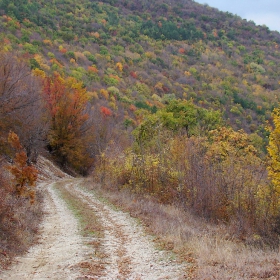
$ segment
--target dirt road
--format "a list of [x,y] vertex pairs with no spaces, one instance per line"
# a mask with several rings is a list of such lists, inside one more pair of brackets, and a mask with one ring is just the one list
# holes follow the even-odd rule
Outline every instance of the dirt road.
[[[133,280],[180,279],[185,279],[183,265],[176,262],[174,255],[155,249],[151,236],[146,235],[140,224],[134,219],[130,217],[128,213],[124,213],[109,206],[105,203],[99,200],[92,194],[83,189],[81,179],[67,179],[54,184],[50,183],[43,186],[45,194],[45,209],[46,213],[45,218],[41,226],[41,236],[39,244],[35,246],[24,256],[16,259],[15,264],[7,271],[0,275],[0,279],[105,279],[129,279]],[[85,205],[93,211],[103,228],[103,236],[98,241],[103,252],[102,259],[97,255],[93,247],[89,246],[91,237],[82,237],[78,219],[69,208],[67,204],[59,194],[60,188],[67,192],[82,204]],[[102,273],[97,275],[85,273],[82,264],[89,260],[89,256],[96,256],[94,262],[99,262],[103,269]],[[92,237],[92,242],[96,242],[96,237]]]

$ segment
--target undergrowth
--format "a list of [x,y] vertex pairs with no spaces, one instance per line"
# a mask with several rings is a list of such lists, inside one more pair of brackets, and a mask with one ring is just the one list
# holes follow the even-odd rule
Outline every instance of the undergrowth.
[[212,224],[202,219],[196,217],[184,210],[171,205],[164,205],[156,202],[154,198],[141,195],[134,194],[127,190],[119,190],[113,187],[102,187],[89,179],[84,183],[87,189],[93,191],[118,207],[129,212],[131,216],[141,220],[147,232],[155,236],[155,240],[158,246],[163,249],[171,250],[181,257],[182,261],[189,262],[189,279],[279,279],[280,271],[279,263],[280,259],[278,251],[264,246],[258,243],[259,236],[252,237],[252,240],[243,241],[229,234],[230,228],[224,225]]
[[12,187],[7,178],[0,174],[0,268],[5,268],[10,264],[13,257],[25,253],[31,245],[36,242],[38,235],[38,226],[42,218],[42,195],[37,189],[36,194],[36,198],[32,205],[28,198],[15,196],[12,191]]

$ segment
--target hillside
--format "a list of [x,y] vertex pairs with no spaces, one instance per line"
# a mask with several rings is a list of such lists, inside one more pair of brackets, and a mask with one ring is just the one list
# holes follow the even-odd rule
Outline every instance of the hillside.
[[48,73],[55,71],[80,79],[92,94],[92,103],[101,102],[109,98],[103,90],[114,96],[107,103],[116,112],[120,102],[124,108],[127,120],[136,119],[129,111],[129,104],[152,111],[160,107],[171,99],[178,98],[192,100],[200,106],[220,110],[226,122],[235,128],[242,128],[249,132],[255,132],[261,135],[265,135],[264,124],[270,117],[270,113],[277,104],[279,96],[279,52],[278,47],[280,36],[279,32],[271,32],[267,27],[259,26],[228,13],[224,13],[205,5],[201,5],[192,1],[136,1],[111,1],[97,2],[84,0],[77,3],[70,1],[0,1],[0,7],[2,16],[0,28],[3,48],[7,50],[16,49],[27,56],[33,69],[38,68]]

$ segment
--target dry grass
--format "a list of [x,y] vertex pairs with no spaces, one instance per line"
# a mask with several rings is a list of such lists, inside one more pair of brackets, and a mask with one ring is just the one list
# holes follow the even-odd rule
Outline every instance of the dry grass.
[[[259,249],[234,238],[230,235],[230,229],[224,226],[211,224],[195,217],[189,213],[173,206],[160,204],[147,197],[138,197],[126,190],[119,191],[112,188],[102,188],[88,178],[86,185],[89,190],[93,190],[99,195],[105,198],[110,202],[126,211],[130,212],[131,216],[135,217],[142,221],[149,233],[155,236],[158,245],[165,249],[172,250],[181,256],[182,260],[189,262],[189,279],[276,279],[280,279],[280,255],[278,251],[274,251],[269,249]],[[258,236],[255,236],[255,241],[250,243],[258,244]]]
[[[0,268],[7,268],[11,263],[12,259],[16,256],[23,254],[29,249],[29,247],[37,242],[39,235],[38,229],[43,216],[42,204],[43,202],[43,195],[41,190],[37,188],[36,191],[36,196],[35,203],[31,205],[28,199],[23,197],[17,197],[14,192],[12,183],[12,177],[7,170],[6,166],[9,164],[4,160],[0,161]],[[67,175],[48,160],[40,156],[37,163],[36,167],[39,171],[39,181],[43,181],[51,179],[60,179]]]
[[35,203],[31,205],[28,199],[16,196],[10,193],[10,189],[4,187],[8,185],[2,180],[0,180],[1,191],[0,194],[1,198],[0,205],[0,268],[5,268],[10,265],[13,258],[18,255],[25,253],[31,245],[32,245],[37,241],[38,235],[38,227],[42,218],[42,195],[37,191]]
[[280,263],[279,252],[268,250],[261,250],[253,247],[249,247],[235,241],[228,240],[220,234],[212,235],[206,233],[199,236],[192,236],[186,246],[187,249],[193,252],[196,257],[198,269],[197,268],[196,275],[197,279],[279,279],[280,275]]

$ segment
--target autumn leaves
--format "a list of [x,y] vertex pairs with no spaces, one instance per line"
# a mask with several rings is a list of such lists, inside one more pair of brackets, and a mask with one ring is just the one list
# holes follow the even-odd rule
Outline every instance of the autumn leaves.
[[60,163],[62,166],[69,165],[76,168],[78,170],[82,170],[85,166],[89,166],[91,160],[88,156],[86,149],[87,135],[87,131],[88,127],[87,123],[89,116],[87,113],[87,109],[89,96],[87,94],[86,90],[81,82],[77,82],[75,78],[69,77],[65,79],[56,72],[52,77],[47,77],[44,82],[44,96],[50,119],[50,131],[48,135],[49,147],[52,153]]

